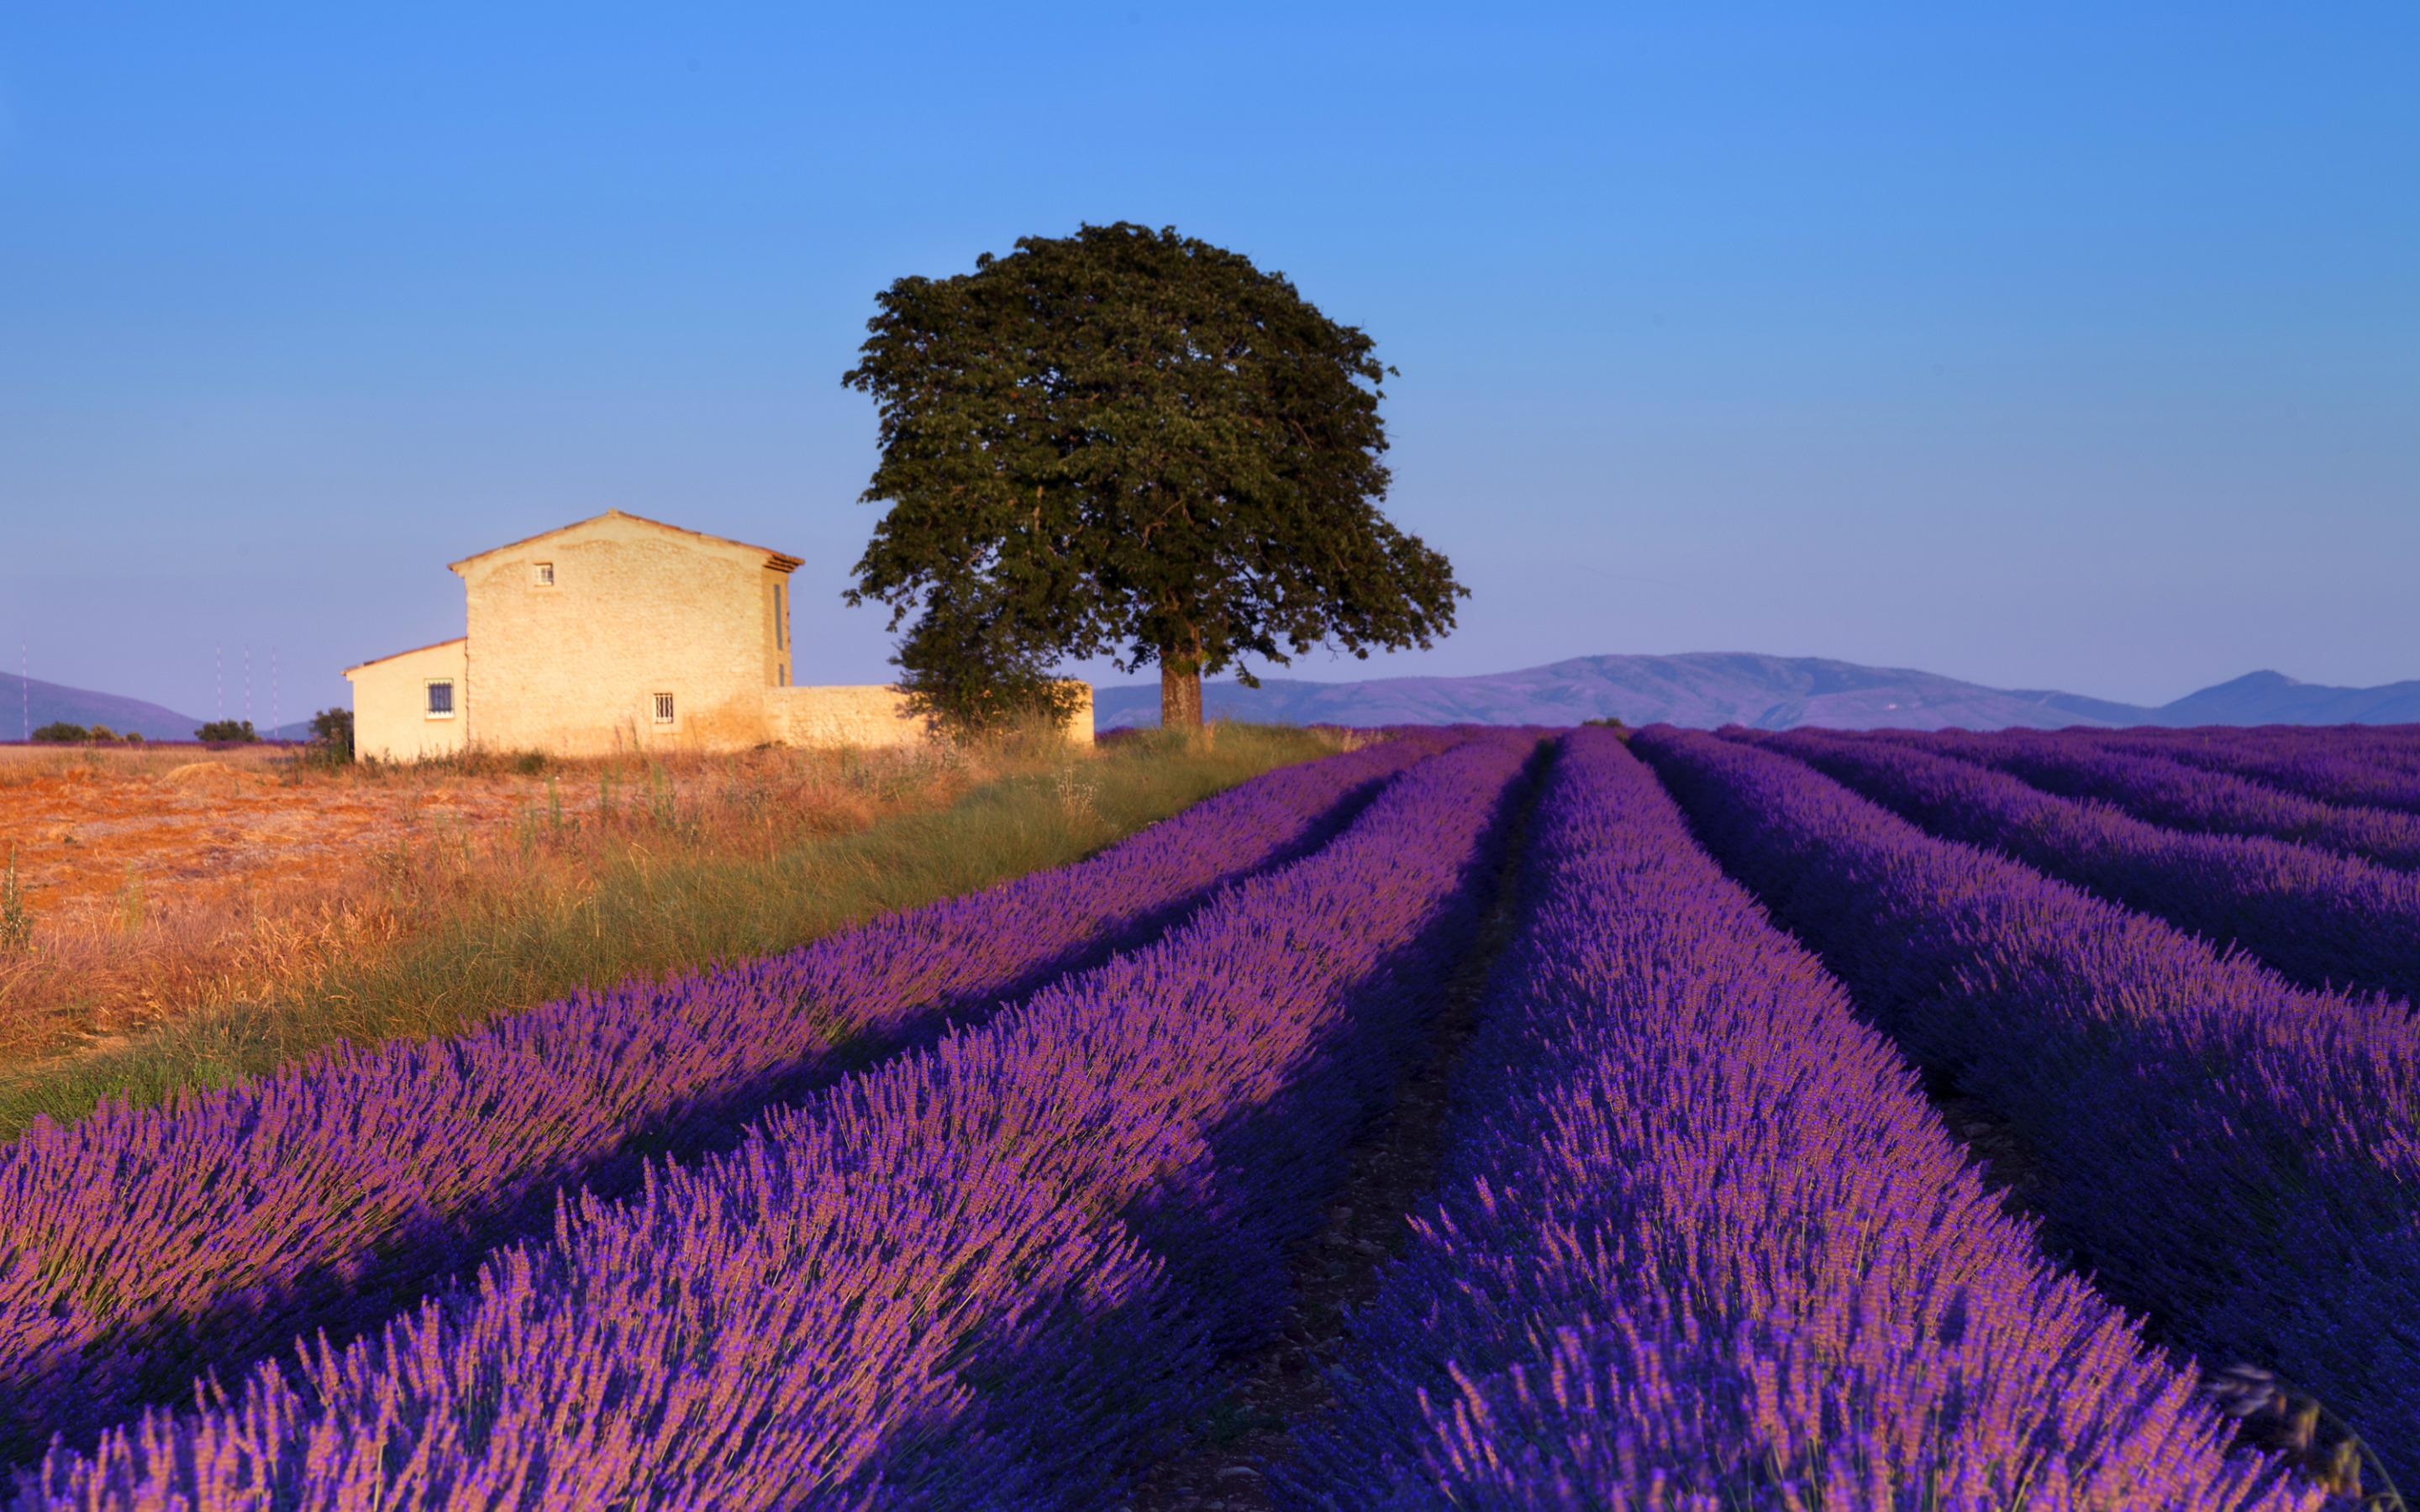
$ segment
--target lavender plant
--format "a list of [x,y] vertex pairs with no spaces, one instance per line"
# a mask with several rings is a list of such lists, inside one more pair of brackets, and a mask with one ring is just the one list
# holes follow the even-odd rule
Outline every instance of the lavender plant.
[[2319,1496],[2276,1486],[2276,1467],[2225,1453],[2224,1421],[2087,1287],[2045,1266],[2025,1227],[2001,1213],[1885,1039],[1855,1019],[1846,994],[1692,842],[1678,810],[1613,736],[1584,730],[1569,737],[1532,820],[1520,926],[1497,969],[1458,1088],[1441,1205],[1354,1325],[1339,1424],[1306,1433],[1302,1458],[1280,1476],[1280,1505],[1332,1509],[1517,1505],[1880,1509],[2066,1504],[2208,1509],[2315,1507]]
[[163,1108],[106,1107],[74,1128],[38,1127],[0,1153],[0,1427],[20,1458],[61,1434],[79,1443],[148,1401],[176,1400],[207,1367],[237,1372],[301,1333],[325,1329],[336,1340],[375,1326],[500,1242],[547,1227],[558,1188],[580,1183],[607,1196],[631,1188],[647,1156],[721,1149],[763,1107],[803,1093],[1143,940],[1231,883],[1320,844],[1389,777],[1453,737],[1429,733],[1271,774],[1203,803],[1085,863],[888,918],[786,954],[669,981],[580,995],[442,1041],[393,1041],[366,1053],[332,1052],[254,1084],[182,1096]]
[[226,1391],[205,1382],[194,1412],[150,1412],[82,1456],[63,1447],[17,1479],[18,1506],[772,1506],[1088,1507],[1112,1504],[1120,1465],[1151,1449],[1209,1389],[1220,1347],[1253,1335],[1287,1240],[1310,1227],[1345,1145],[1435,1007],[1436,983],[1468,937],[1528,741],[1498,736],[1473,741],[1415,768],[1318,854],[1230,889],[1167,938],[1045,990],[1026,1006],[856,1076],[760,1124],[737,1149],[692,1165],[658,1165],[629,1203],[583,1196],[564,1206],[554,1235],[493,1256],[475,1279],[346,1350],[310,1341],[287,1366],[265,1362]]
[[2122,904],[2159,917],[2224,948],[2240,946],[2304,988],[2346,987],[2420,998],[2420,876],[2260,837],[2184,834],[2133,819],[2102,802],[2081,802],[2044,794],[2019,779],[1897,743],[1812,730],[1770,736],[1740,735],[1798,759],[1944,838],[1990,848]]
[[1632,741],[1683,804],[1700,841],[1849,985],[1860,1007],[1909,1053],[2009,1119],[2040,1163],[2039,1199],[2054,1235],[2118,1302],[2151,1313],[2163,1335],[2220,1366],[2246,1361],[2286,1375],[2341,1413],[2407,1486],[2420,1456],[2420,1029],[2400,1008],[2291,989],[2266,970],[2000,856],[1927,835],[1795,761],[1737,743],[1656,727]]
[[2265,836],[2404,870],[2420,869],[2420,816],[2381,809],[2333,805],[2224,772],[2203,769],[2140,748],[2116,748],[2090,733],[2005,731],[1987,736],[1956,732],[1892,733],[1887,736],[1931,752],[1983,764],[2060,796],[2109,804],[2146,823],[2192,832]]
[[2321,801],[2341,806],[2372,806],[2420,815],[2420,726],[2337,727],[2313,731],[2202,729],[2170,732],[2130,731],[2111,739],[2114,748],[2165,756],[2192,766],[2248,778]]

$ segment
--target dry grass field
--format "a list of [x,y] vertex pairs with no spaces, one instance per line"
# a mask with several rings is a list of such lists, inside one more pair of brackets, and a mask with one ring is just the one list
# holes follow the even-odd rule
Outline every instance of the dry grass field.
[[35,947],[0,962],[0,1057],[22,1059],[71,1048],[80,1038],[114,1039],[198,1006],[272,992],[320,970],[334,954],[374,952],[432,921],[446,906],[564,883],[613,850],[674,841],[687,849],[773,850],[809,836],[856,831],[887,812],[946,801],[984,774],[974,764],[925,755],[769,752],[640,763],[435,763],[392,767],[314,768],[277,748],[140,751],[17,747],[0,749],[0,856],[12,857]]
[[491,1012],[594,985],[784,948],[868,916],[1069,860],[1266,767],[1336,748],[1336,735],[1235,727],[1191,745],[1141,738],[1078,753],[1047,738],[874,751],[768,749],[733,755],[558,761],[512,755],[329,769],[278,748],[0,748],[0,868],[13,865],[14,893],[0,889],[0,1135],[36,1113],[70,1118],[100,1095],[154,1098],[178,1086],[253,1073],[331,1042],[450,1030]]

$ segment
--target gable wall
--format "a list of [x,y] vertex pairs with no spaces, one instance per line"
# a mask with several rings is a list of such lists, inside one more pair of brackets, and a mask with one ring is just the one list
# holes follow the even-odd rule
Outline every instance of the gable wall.
[[[458,565],[467,588],[471,682],[476,698],[471,738],[497,750],[537,748],[566,755],[607,754],[622,748],[742,748],[767,740],[766,689],[785,675],[788,653],[776,645],[771,587],[785,576],[766,566],[765,552],[609,516]],[[654,722],[653,695],[660,690],[675,695],[675,720],[668,727]],[[552,587],[538,586],[533,569],[543,561],[555,568]]]

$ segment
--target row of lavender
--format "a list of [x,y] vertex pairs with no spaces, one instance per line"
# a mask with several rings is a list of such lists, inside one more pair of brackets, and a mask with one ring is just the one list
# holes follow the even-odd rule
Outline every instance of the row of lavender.
[[[1960,732],[1894,732],[1884,737],[2002,771],[2060,796],[2106,803],[2148,823],[2199,833],[2265,836],[2397,868],[2420,870],[2420,814],[2328,803],[2224,771],[2193,766],[2137,740],[2106,738],[2095,733],[2009,730],[1985,735]],[[2339,733],[2331,730],[2308,737],[2314,747],[2330,743]]]
[[1610,734],[1572,735],[1532,820],[1521,925],[1497,968],[1459,1085],[1441,1209],[1361,1316],[1339,1428],[1311,1437],[1281,1483],[1283,1504],[1329,1510],[1479,1505],[1938,1508],[2115,1504],[2202,1509],[2314,1506],[2319,1494],[2279,1485],[2276,1466],[2225,1453],[2226,1427],[2102,1299],[2043,1263],[2026,1228],[2001,1213],[1885,1038],[1856,1020],[1846,993],[1696,846],[1672,801]]
[[314,1328],[342,1338],[378,1324],[501,1241],[546,1227],[561,1184],[626,1191],[647,1152],[691,1154],[726,1145],[758,1110],[988,1009],[1145,938],[1221,887],[1323,843],[1388,779],[1458,737],[1434,731],[1274,773],[1207,801],[1090,861],[878,920],[791,953],[661,984],[635,984],[515,1014],[447,1041],[391,1043],[363,1054],[335,1053],[252,1085],[189,1096],[163,1109],[107,1107],[73,1129],[38,1128],[0,1154],[0,1449],[38,1455],[55,1430],[79,1443],[147,1402],[182,1399],[202,1369],[236,1372]]
[[2420,814],[2420,726],[2334,727],[2317,730],[2267,727],[2245,730],[2211,728],[2167,731],[2132,730],[2102,735],[2117,748],[2167,757],[2198,768],[2238,776],[2334,805],[2377,807]]
[[1507,735],[1476,739],[1413,768],[1318,854],[1229,890],[1165,939],[1045,989],[1024,1007],[865,1072],[762,1123],[737,1149],[690,1166],[658,1166],[630,1203],[583,1199],[564,1210],[554,1237],[494,1256],[475,1279],[350,1348],[309,1347],[288,1369],[264,1363],[212,1405],[109,1432],[90,1458],[61,1449],[18,1481],[20,1506],[1079,1506],[1107,1504],[1120,1467],[1150,1453],[1208,1391],[1217,1357],[1264,1329],[1286,1243],[1309,1230],[1347,1143],[1421,1033],[1450,962],[1466,945],[1531,740]]
[[2259,836],[2187,833],[2133,818],[2107,805],[2055,795],[1989,767],[1937,755],[1901,740],[1803,729],[1779,735],[1730,733],[1799,759],[1938,835],[1997,851],[2111,900],[2169,921],[2222,947],[2240,946],[2307,989],[2349,988],[2420,1000],[2420,874]]
[[1776,751],[1658,728],[1636,738],[1714,854],[1849,984],[1863,1009],[1920,1061],[1954,1073],[1963,1088],[2010,1119],[2041,1165],[2040,1202],[2056,1234],[2120,1303],[2150,1311],[2173,1338],[2206,1357],[2275,1367],[2341,1410],[2407,1485],[2420,1474],[2420,1027],[2398,1007],[2297,991],[2265,969],[1979,849],[1931,837]]

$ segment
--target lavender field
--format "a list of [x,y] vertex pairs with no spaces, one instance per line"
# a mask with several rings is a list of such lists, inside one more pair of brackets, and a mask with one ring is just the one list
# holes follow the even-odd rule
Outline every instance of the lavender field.
[[[2420,728],[1873,733],[1424,728],[1238,786],[1081,863],[883,919],[785,955],[546,1005],[451,1040],[325,1053],[277,1076],[33,1132],[0,1150],[0,1430],[9,1506],[32,1508],[709,1507],[1153,1508],[2354,1508],[2420,1481]],[[1443,1083],[1420,1180],[1357,1266],[1340,1327],[1294,1339],[1293,1294],[1336,1273],[1333,1217],[1401,1133],[1403,1087]],[[1261,1448],[1220,1451],[1235,1400],[1275,1402]],[[1168,1490],[1176,1463],[1215,1462],[1215,1493]],[[1318,1369],[1264,1393],[1280,1347]]]

